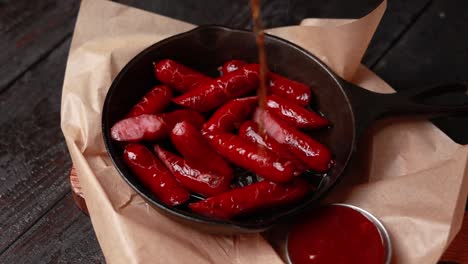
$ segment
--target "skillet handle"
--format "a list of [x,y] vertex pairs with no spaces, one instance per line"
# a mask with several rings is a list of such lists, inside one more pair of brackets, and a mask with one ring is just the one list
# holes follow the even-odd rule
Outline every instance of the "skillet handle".
[[424,103],[424,99],[430,98],[435,96],[439,96],[453,92],[463,92],[463,96],[468,96],[468,82],[459,82],[457,83],[446,84],[427,88],[418,88],[392,94],[392,98],[388,101],[387,106],[383,114],[386,115],[404,115],[423,114],[433,116],[457,114],[468,113],[468,103],[457,105],[439,105],[427,103]]
[[432,87],[418,88],[390,94],[382,94],[369,91],[349,83],[346,83],[346,91],[353,109],[356,120],[358,131],[366,127],[374,120],[386,117],[395,116],[414,116],[416,115],[428,117],[459,114],[468,114],[468,102],[456,105],[442,105],[424,102],[426,99],[444,95],[455,92],[461,92],[463,96],[468,96],[468,82],[459,82],[455,83],[447,84]]

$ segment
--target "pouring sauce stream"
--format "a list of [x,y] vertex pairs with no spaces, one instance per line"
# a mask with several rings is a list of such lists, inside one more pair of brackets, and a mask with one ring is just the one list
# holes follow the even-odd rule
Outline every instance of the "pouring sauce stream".
[[[267,87],[267,77],[268,71],[266,59],[265,43],[264,38],[264,30],[262,20],[260,4],[261,0],[250,0],[251,11],[253,22],[253,31],[256,37],[256,41],[258,49],[258,55],[260,68],[259,69],[259,88],[257,93],[259,102],[260,109],[264,110],[266,105]],[[264,123],[260,121],[259,128],[260,133],[264,133]]]

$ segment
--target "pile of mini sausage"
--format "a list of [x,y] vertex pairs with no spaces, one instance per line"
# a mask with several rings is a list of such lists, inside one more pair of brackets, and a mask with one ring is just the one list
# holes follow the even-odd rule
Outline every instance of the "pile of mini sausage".
[[[155,76],[162,84],[155,86],[133,107],[125,117],[111,128],[111,137],[117,141],[125,142],[123,157],[126,164],[144,186],[166,205],[175,206],[189,202],[190,193],[200,194],[204,199],[189,203],[188,207],[193,211],[207,217],[227,219],[299,201],[314,188],[304,178],[304,172],[309,171],[320,173],[326,172],[333,164],[332,154],[327,147],[312,138],[304,132],[329,126],[328,120],[308,108],[311,98],[311,87],[271,72],[267,76],[268,95],[264,107],[260,108],[256,94],[259,83],[259,65],[236,60],[229,61],[220,67],[220,77],[212,78],[172,60],[166,59],[153,64]],[[242,187],[232,184],[240,167],[255,174],[258,180]]]

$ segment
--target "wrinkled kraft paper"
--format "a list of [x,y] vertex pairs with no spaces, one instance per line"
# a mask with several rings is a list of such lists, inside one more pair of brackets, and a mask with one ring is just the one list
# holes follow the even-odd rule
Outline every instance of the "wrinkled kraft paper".
[[[76,168],[97,237],[107,261],[113,263],[284,263],[281,258],[261,234],[226,236],[217,236],[206,234],[175,222],[160,214],[131,189],[118,174],[106,152],[101,133],[101,111],[106,93],[113,79],[128,61],[146,47],[172,35],[192,29],[193,25],[151,13],[103,0],[83,0],[79,14],[70,50],[63,88],[61,116],[61,126],[74,164]],[[373,127],[345,178],[327,200],[331,202],[344,202],[362,207],[380,218],[390,233],[394,248],[394,263],[435,263],[460,228],[468,189],[467,176],[467,147],[457,145],[429,122],[415,121],[386,121]],[[359,20],[345,20],[305,19],[301,25],[270,29],[269,33],[290,40],[315,54],[341,76],[363,87],[380,92],[393,92],[386,83],[360,63],[362,57],[386,7],[385,1],[372,12]]]

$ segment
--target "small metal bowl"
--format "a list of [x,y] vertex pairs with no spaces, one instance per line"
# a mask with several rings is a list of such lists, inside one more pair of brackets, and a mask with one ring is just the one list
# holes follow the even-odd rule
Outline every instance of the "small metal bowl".
[[[353,205],[340,203],[335,203],[327,206],[338,206],[347,207],[352,209],[360,213],[364,216],[371,222],[372,222],[377,229],[380,235],[382,242],[384,246],[385,254],[385,264],[390,264],[392,256],[392,246],[390,238],[388,232],[382,223],[373,215],[369,212],[359,207]],[[289,256],[288,247],[288,242],[289,234],[288,232],[284,246],[284,252],[286,260],[288,264],[295,264],[291,260]]]

